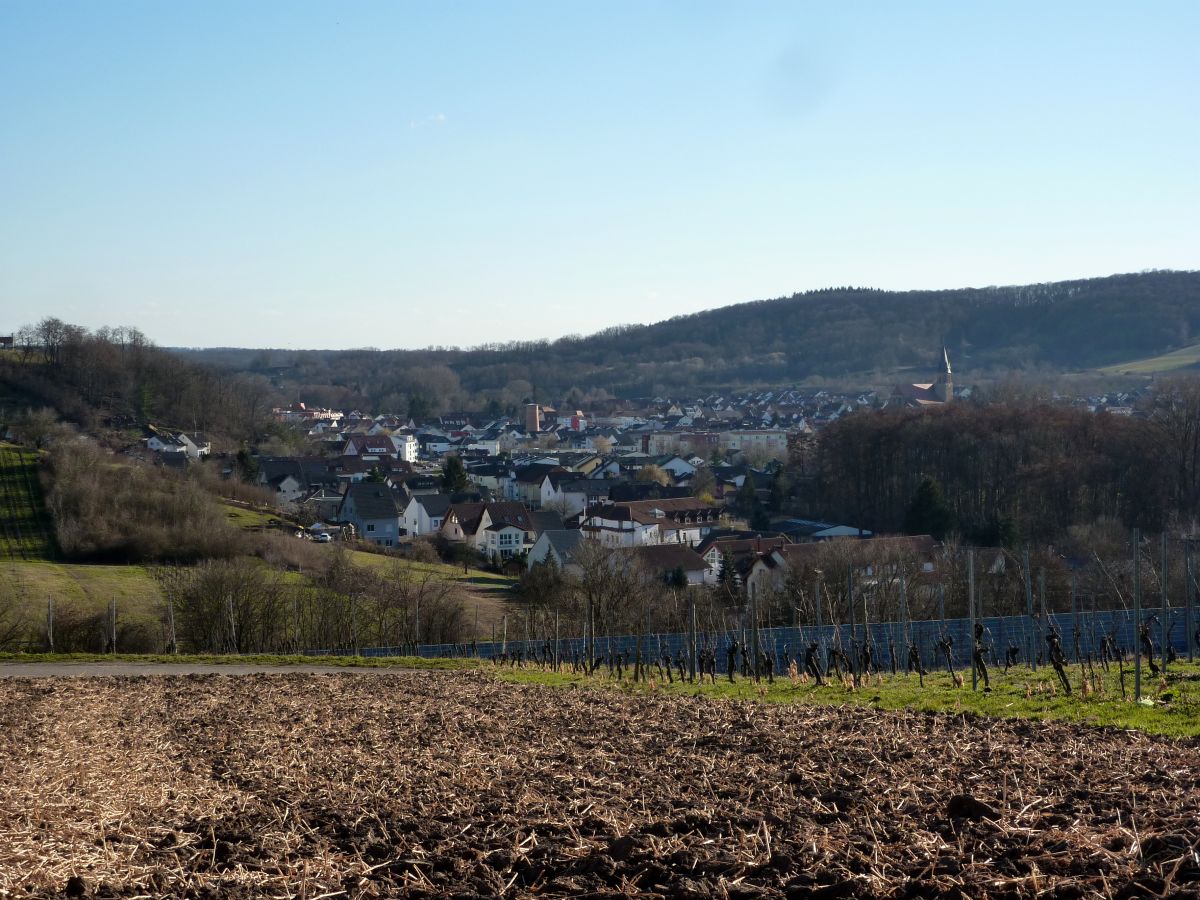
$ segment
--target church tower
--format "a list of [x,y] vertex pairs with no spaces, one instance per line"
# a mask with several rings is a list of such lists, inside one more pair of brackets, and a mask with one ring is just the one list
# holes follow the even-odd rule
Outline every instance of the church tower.
[[933,387],[934,394],[937,400],[943,403],[951,402],[953,398],[953,382],[951,366],[947,349],[943,346],[944,371],[939,374]]

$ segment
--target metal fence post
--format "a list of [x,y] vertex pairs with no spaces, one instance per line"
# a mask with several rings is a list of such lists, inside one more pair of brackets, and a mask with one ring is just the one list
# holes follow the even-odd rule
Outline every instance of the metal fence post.
[[697,612],[694,598],[689,598],[689,668],[691,680],[695,680],[697,672]]
[[1141,641],[1141,626],[1142,622],[1141,609],[1140,547],[1140,529],[1133,529],[1133,583],[1134,605],[1134,632],[1133,636],[1135,659],[1135,701],[1141,701],[1141,672],[1142,664]]
[[1185,582],[1184,593],[1185,615],[1186,644],[1189,663],[1193,662],[1195,657],[1194,616],[1195,582],[1194,584],[1192,543],[1189,539],[1184,545],[1185,561]]
[[1168,587],[1169,577],[1168,538],[1165,529],[1161,536],[1161,552],[1160,601],[1161,667],[1164,678],[1167,672],[1169,652],[1170,628],[1169,620],[1170,612]]
[[968,615],[970,626],[968,640],[969,642],[972,692],[977,691],[978,674],[975,656],[975,625],[976,621],[975,614],[975,557],[973,549],[968,549]]
[[1028,544],[1023,548],[1023,565],[1026,599],[1027,631],[1025,644],[1028,656],[1028,662],[1033,672],[1037,672],[1036,649],[1034,644],[1033,625],[1033,610],[1032,577]]
[[1072,638],[1075,660],[1076,665],[1081,663],[1081,645],[1079,633],[1079,617],[1076,584],[1076,575],[1072,571],[1070,585],[1070,593],[1072,624]]

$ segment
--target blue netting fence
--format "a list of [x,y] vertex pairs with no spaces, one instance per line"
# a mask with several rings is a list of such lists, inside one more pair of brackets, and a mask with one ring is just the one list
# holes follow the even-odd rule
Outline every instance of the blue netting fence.
[[[1017,662],[1041,664],[1047,653],[1046,635],[1053,629],[1059,635],[1069,663],[1101,658],[1101,640],[1110,635],[1121,653],[1133,653],[1135,646],[1135,618],[1132,610],[1111,610],[979,618],[984,627],[985,661],[1001,666],[1009,649],[1015,647]],[[882,671],[905,671],[911,644],[916,646],[926,669],[945,667],[944,641],[949,638],[953,665],[965,668],[970,662],[973,643],[969,618],[954,618],[899,622],[872,622],[866,626],[875,666]],[[418,656],[425,658],[477,658],[491,661],[503,657],[544,660],[556,652],[560,663],[586,659],[586,638],[577,636],[556,639],[551,635],[534,640],[504,640],[449,644],[431,644],[358,648],[357,654],[365,657]],[[784,672],[792,660],[803,666],[806,650],[814,641],[818,646],[818,659],[823,669],[832,648],[842,648],[851,659],[860,659],[865,627],[860,622],[853,630],[848,624],[760,628],[759,645],[773,660],[776,671]],[[677,632],[596,636],[594,652],[599,659],[622,655],[634,661],[641,641],[642,659],[651,663],[664,657],[688,659],[689,634]],[[1187,631],[1192,624],[1191,611],[1184,607],[1142,609],[1143,624],[1149,624],[1156,654],[1160,653],[1161,625],[1167,622],[1169,644],[1181,657],[1196,651],[1196,638]],[[746,628],[716,632],[701,630],[696,637],[697,651],[709,649],[716,657],[718,671],[726,672],[729,648],[734,641],[744,648],[751,645],[753,637]],[[307,650],[308,655],[341,655],[349,652],[345,649]]]

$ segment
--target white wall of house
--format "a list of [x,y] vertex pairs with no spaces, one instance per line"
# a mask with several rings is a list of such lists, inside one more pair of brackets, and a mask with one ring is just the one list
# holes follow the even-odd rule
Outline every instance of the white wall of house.
[[416,439],[413,435],[403,434],[392,434],[391,440],[396,450],[397,458],[410,463],[415,463],[418,457],[419,445]]
[[422,529],[422,519],[427,519],[422,508],[415,497],[410,498],[402,513],[402,524],[409,535],[418,535],[428,533]]
[[492,559],[508,559],[528,549],[526,545],[526,532],[514,526],[506,526],[496,530],[480,530],[485,534],[484,550],[487,556]]
[[629,521],[611,520],[598,516],[590,516],[584,523],[584,535],[586,539],[597,540],[606,547],[632,547],[658,544],[662,542],[660,529],[656,523],[647,524]]
[[549,504],[554,502],[562,496],[555,488],[550,477],[546,476],[540,485],[538,507],[545,508]]
[[282,507],[291,504],[302,498],[306,492],[306,487],[295,477],[287,474],[278,484],[274,486],[276,502]]
[[677,477],[689,477],[694,474],[696,470],[695,466],[680,458],[676,457],[663,465],[662,468],[670,472]]

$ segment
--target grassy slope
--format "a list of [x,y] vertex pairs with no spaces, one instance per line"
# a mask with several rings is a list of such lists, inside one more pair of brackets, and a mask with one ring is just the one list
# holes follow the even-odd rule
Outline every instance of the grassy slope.
[[[144,566],[57,563],[48,513],[45,509],[37,476],[35,452],[0,442],[0,576],[21,600],[28,620],[40,621],[48,597],[85,615],[103,611],[114,598],[125,620],[156,619],[163,599],[159,585]],[[467,620],[473,626],[477,614],[481,637],[508,612],[505,601],[514,582],[511,578],[478,570],[465,573],[451,565],[408,562],[370,552],[350,551],[351,561],[377,570],[398,561],[421,572],[430,572],[450,578],[462,587]],[[246,530],[270,528],[275,515],[231,504],[222,505],[231,523]]]
[[0,537],[0,559],[46,560],[54,558],[55,551],[49,519],[44,503],[38,478],[36,452],[0,442]]
[[1195,344],[1159,356],[1107,366],[1096,370],[1103,375],[1140,374],[1145,375],[1173,371],[1200,365],[1200,344]]
[[[506,576],[474,569],[464,573],[461,567],[437,563],[407,562],[419,573],[428,572],[444,576],[456,582],[462,589],[462,601],[467,624],[468,638],[473,634],[475,638],[482,640],[490,638],[493,627],[498,630],[503,617],[511,612],[509,605],[511,588],[516,584],[515,580]],[[396,561],[396,558],[362,551],[350,551],[350,557],[356,564],[379,569],[383,568]]]
[[[1049,687],[1058,681],[1052,670],[1041,668],[1035,674],[1026,669],[1012,670],[1008,676],[993,672],[992,693],[972,692],[968,672],[964,688],[958,689],[945,671],[928,675],[923,689],[915,675],[883,676],[882,681],[850,692],[841,685],[818,688],[806,682],[792,683],[785,675],[772,685],[756,685],[741,678],[733,685],[719,675],[716,685],[669,684],[655,678],[652,686],[626,681],[618,684],[604,676],[587,677],[544,672],[534,669],[498,669],[501,678],[563,686],[593,685],[632,691],[652,690],[709,697],[814,704],[856,705],[880,708],[1027,718],[1037,720],[1061,719],[1083,724],[1131,728],[1177,737],[1200,737],[1200,664],[1172,664],[1166,690],[1143,669],[1143,696],[1155,700],[1151,706],[1122,700],[1119,675],[1115,666],[1106,674],[1097,670],[1104,682],[1104,694],[1083,698],[1079,697],[1080,667],[1068,667],[1074,694],[1067,698],[1058,686],[1052,695]],[[1126,685],[1130,698],[1133,694],[1133,665],[1126,665]]]

